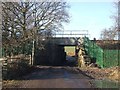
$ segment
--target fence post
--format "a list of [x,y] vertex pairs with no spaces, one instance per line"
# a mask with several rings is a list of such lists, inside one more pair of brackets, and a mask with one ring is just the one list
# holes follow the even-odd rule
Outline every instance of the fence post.
[[32,65],[32,61],[31,63],[32,59],[32,55],[29,55],[29,64]]
[[102,55],[103,53],[102,58],[102,63],[103,65],[102,65],[104,69],[104,49],[103,48],[102,52],[103,50]]
[[7,74],[8,76],[7,72],[8,60],[7,58],[1,58],[2,64],[2,75],[3,73],[2,77],[3,79],[7,79],[8,78]]

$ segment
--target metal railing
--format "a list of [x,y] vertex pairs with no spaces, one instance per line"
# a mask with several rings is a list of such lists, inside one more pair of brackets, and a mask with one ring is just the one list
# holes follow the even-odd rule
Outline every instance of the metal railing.
[[65,30],[63,31],[59,31],[54,33],[53,36],[54,37],[86,37],[84,36],[89,37],[89,35],[88,30]]

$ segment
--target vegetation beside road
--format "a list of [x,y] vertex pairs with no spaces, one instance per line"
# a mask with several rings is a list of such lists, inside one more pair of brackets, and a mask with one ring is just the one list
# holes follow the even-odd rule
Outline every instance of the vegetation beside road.
[[30,66],[28,61],[24,59],[23,59],[16,61],[12,61],[7,64],[8,65],[4,67],[6,67],[6,69],[5,71],[3,67],[3,80],[9,80],[10,79],[11,80],[18,79],[22,76],[28,73],[29,71],[30,73],[30,70],[31,66]]
[[114,81],[119,82],[119,78],[120,72],[119,71],[120,67],[116,66],[118,67],[105,68],[101,69],[96,67],[92,67],[80,68],[80,70],[81,70],[86,74],[96,79],[102,80],[107,79],[113,80]]

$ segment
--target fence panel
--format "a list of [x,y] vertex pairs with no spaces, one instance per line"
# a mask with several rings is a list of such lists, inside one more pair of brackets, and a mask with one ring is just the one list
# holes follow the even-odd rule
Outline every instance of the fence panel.
[[103,67],[108,68],[109,67],[118,66],[120,61],[120,57],[119,59],[120,55],[120,52],[119,54],[120,50],[119,51],[117,50],[113,50],[115,49],[111,50],[105,49],[104,50],[94,42],[90,40],[88,39],[90,38],[84,37],[84,44],[83,42],[84,46],[84,47],[87,53],[91,58],[92,60],[92,58],[96,59],[96,62],[98,65],[99,66],[103,68]]
[[84,47],[87,53],[91,58],[92,59],[96,60],[96,63],[99,65],[97,66],[103,67],[103,50],[94,42],[89,40],[89,38],[85,37],[84,38]]
[[118,50],[104,50],[104,54],[103,58],[104,66],[105,68],[109,67],[118,66]]

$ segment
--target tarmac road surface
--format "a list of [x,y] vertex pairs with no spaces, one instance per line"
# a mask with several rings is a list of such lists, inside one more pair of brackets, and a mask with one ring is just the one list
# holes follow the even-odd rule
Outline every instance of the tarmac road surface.
[[50,66],[36,66],[33,72],[28,75],[24,76],[22,81],[21,79],[16,87],[19,88],[91,88],[92,86],[90,82],[91,79],[83,74],[77,71],[76,67],[77,68],[78,67],[61,66],[54,67]]

